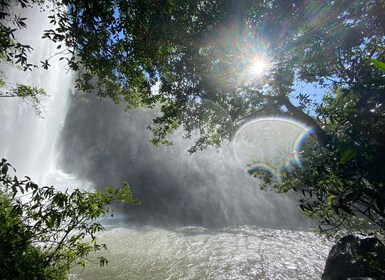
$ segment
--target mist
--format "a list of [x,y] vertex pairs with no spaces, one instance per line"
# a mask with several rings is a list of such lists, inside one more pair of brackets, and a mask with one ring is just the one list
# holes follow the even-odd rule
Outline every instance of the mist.
[[60,154],[59,165],[65,172],[75,175],[81,181],[90,181],[95,188],[101,189],[106,186],[119,186],[126,180],[131,187],[135,197],[142,201],[142,206],[122,206],[117,208],[115,221],[134,224],[153,225],[193,225],[211,227],[219,226],[250,225],[285,228],[304,228],[310,224],[299,212],[296,201],[293,197],[280,195],[259,190],[257,179],[253,178],[243,170],[236,161],[229,143],[225,143],[218,149],[212,147],[200,152],[190,155],[188,151],[192,144],[191,140],[183,139],[181,130],[171,137],[175,145],[155,147],[150,143],[151,133],[146,128],[155,114],[153,110],[139,109],[125,112],[123,106],[119,106],[108,101],[88,96],[72,95],[69,108],[61,133],[58,145]]

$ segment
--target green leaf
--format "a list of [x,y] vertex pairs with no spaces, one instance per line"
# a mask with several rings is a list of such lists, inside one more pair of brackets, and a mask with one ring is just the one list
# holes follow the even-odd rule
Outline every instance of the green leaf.
[[369,61],[375,66],[382,71],[385,72],[385,63],[380,61],[376,59],[370,59]]
[[345,164],[346,163],[356,155],[356,151],[349,149],[351,150],[346,151],[342,157],[341,156],[340,162],[341,164]]
[[327,202],[330,204],[332,204],[336,197],[335,195],[329,195],[327,198]]
[[363,84],[369,85],[373,84],[378,86],[381,85],[385,85],[385,78],[383,77],[379,77],[375,78],[369,79],[363,82]]

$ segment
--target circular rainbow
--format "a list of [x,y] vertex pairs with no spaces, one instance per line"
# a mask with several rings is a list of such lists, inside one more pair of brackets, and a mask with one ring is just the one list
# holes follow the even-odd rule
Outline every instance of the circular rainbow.
[[280,117],[264,117],[252,120],[241,126],[237,131],[233,139],[233,151],[237,161],[243,169],[249,173],[253,173],[259,170],[269,171],[273,176],[279,180],[280,174],[284,171],[291,171],[301,165],[301,147],[304,142],[312,132],[311,128],[293,119]]

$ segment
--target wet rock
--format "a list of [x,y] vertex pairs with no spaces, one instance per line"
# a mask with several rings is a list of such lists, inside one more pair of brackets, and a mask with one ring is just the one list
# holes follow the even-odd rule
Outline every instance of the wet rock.
[[333,247],[330,252],[326,262],[324,272],[322,276],[322,280],[359,279],[385,279],[385,247],[381,241],[374,237],[366,238],[361,239],[352,235],[348,235],[340,239]]

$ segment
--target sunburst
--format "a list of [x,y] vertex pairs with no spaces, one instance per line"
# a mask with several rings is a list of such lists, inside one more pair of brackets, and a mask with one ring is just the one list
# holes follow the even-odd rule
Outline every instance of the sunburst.
[[263,75],[266,71],[268,67],[268,63],[262,58],[258,57],[253,59],[250,65],[250,69],[249,70],[252,75],[260,76]]

